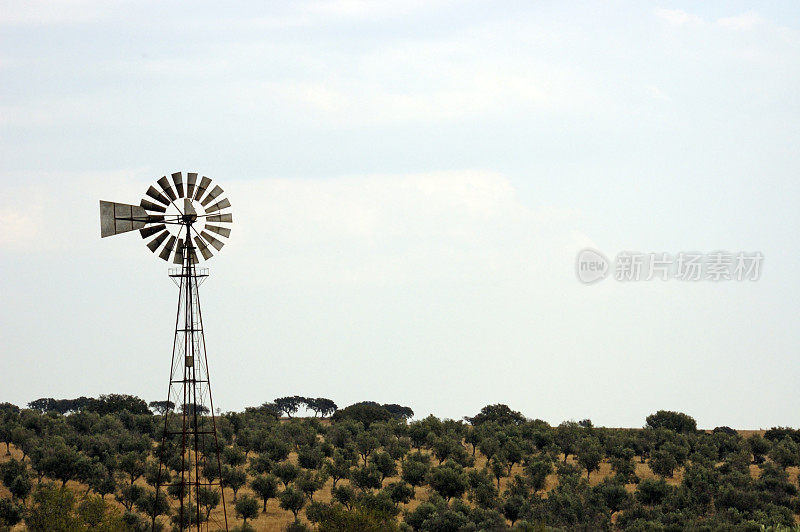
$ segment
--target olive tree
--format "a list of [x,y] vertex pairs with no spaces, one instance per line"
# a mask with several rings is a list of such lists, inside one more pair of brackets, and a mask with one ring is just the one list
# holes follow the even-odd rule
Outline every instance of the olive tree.
[[263,512],[266,512],[267,503],[269,499],[277,497],[278,491],[278,479],[272,475],[259,475],[252,480],[250,484],[251,489],[263,500]]

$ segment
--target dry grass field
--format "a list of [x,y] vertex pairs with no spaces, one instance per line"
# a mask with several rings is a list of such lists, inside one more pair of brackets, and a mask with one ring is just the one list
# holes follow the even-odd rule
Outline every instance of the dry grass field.
[[[260,512],[258,518],[249,522],[256,530],[271,531],[284,530],[294,519],[292,513],[281,509],[276,498],[268,501],[266,512]],[[415,498],[408,503],[400,506],[406,510],[412,510],[429,498],[429,488],[425,486],[416,489]],[[229,489],[225,489],[225,499],[227,503],[229,527],[240,526],[242,521],[236,518],[233,506],[233,492]],[[599,469],[590,476],[589,484],[598,485],[603,479],[612,474],[610,464],[603,460]],[[323,489],[315,493],[314,501],[331,502],[332,480],[328,479]],[[636,460],[636,474],[641,479],[656,477],[648,465]],[[501,478],[500,489],[501,493],[516,473],[522,474],[522,466],[518,464],[513,467],[511,477]],[[13,458],[22,459],[22,453],[12,445],[10,456],[0,452],[0,463]],[[87,486],[71,481],[66,485],[79,496],[87,492]],[[672,478],[666,479],[669,484],[679,485],[683,477],[683,468],[677,470]],[[800,471],[799,467],[791,467],[787,469],[790,481],[796,484]],[[475,467],[479,469],[486,466],[487,459],[478,451],[475,456]],[[545,493],[557,485],[558,480],[554,473],[547,478]],[[245,485],[239,490],[237,495],[251,494],[257,499],[259,498]],[[123,512],[125,508],[111,496],[107,496],[106,500],[114,504]],[[212,519],[222,520],[222,511],[220,507],[212,513]],[[740,434],[745,437],[755,433],[763,434],[764,431],[742,430]],[[751,475],[757,478],[760,471],[756,465],[750,465]],[[8,490],[0,484],[0,497],[10,497]],[[384,480],[384,485],[400,479],[400,475]],[[297,463],[297,454],[293,451],[289,457],[290,462]],[[12,531],[25,531],[24,524],[18,524]],[[308,524],[304,511],[300,511],[300,520]],[[630,484],[626,487],[632,493],[635,489],[635,485]],[[574,463],[574,457],[570,456],[567,463]],[[145,485],[144,480],[140,479],[136,482]],[[347,483],[347,480],[340,480],[339,483]],[[398,462],[398,470],[402,466]]]

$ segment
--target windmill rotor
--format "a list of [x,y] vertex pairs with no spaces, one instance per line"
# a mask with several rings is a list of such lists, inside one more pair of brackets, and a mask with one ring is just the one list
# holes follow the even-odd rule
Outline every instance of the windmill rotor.
[[227,224],[232,224],[231,203],[224,195],[224,190],[207,177],[202,175],[198,183],[198,174],[190,172],[185,176],[179,171],[168,176],[163,176],[147,189],[138,206],[100,200],[101,228],[101,238],[137,230],[151,251],[163,260],[177,264],[182,264],[187,247],[193,263],[198,263],[201,255],[204,261],[211,259],[224,245],[231,232]]

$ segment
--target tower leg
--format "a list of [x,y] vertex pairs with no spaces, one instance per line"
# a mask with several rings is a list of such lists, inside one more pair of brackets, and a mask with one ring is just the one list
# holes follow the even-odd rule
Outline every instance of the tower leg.
[[[172,402],[178,409],[165,412],[161,444],[158,450],[159,468],[156,489],[156,500],[167,495],[176,499],[172,504],[179,529],[210,530],[228,530],[227,511],[221,477],[220,451],[209,374],[198,289],[207,276],[205,271],[198,272],[193,258],[196,254],[191,238],[191,228],[187,225],[183,253],[183,262],[180,273],[169,274],[179,285],[179,298],[167,401]],[[209,509],[205,490],[219,491],[222,509]],[[156,530],[157,512],[152,512],[152,531]],[[175,470],[175,477],[170,473]]]

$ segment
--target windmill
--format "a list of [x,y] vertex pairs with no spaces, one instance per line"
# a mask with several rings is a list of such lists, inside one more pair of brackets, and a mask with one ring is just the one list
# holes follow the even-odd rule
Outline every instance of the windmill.
[[[181,171],[157,179],[157,186],[150,186],[139,205],[100,201],[101,238],[138,230],[150,250],[160,258],[180,266],[169,269],[169,275],[179,288],[179,296],[168,391],[161,442],[157,450],[160,462],[153,507],[166,504],[165,490],[179,501],[179,506],[173,519],[180,529],[228,530],[224,493],[221,487],[221,465],[198,289],[208,276],[208,268],[197,268],[201,260],[207,260],[220,250],[229,236],[232,217],[229,200],[222,197],[223,189],[204,176],[198,181],[198,173],[187,173],[185,182]],[[221,493],[222,515],[207,513],[207,499],[217,488]],[[158,511],[151,511],[152,526],[155,531]]]

